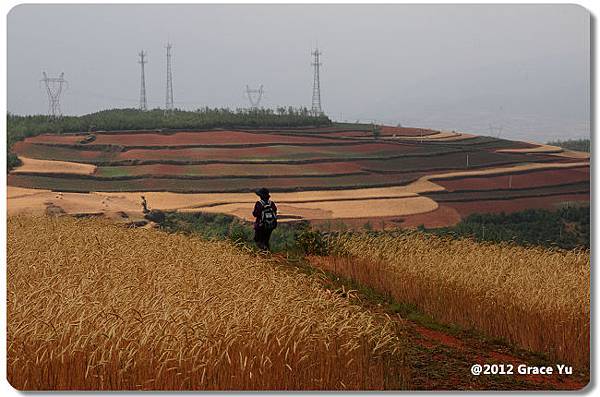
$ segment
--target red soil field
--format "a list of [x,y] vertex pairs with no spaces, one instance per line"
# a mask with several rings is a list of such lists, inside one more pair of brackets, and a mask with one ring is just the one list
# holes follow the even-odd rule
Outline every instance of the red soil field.
[[315,137],[252,133],[236,131],[202,131],[200,132],[181,132],[170,135],[152,134],[127,134],[119,135],[113,134],[109,135],[97,134],[97,139],[92,143],[103,144],[113,144],[125,146],[166,146],[203,144],[212,145],[243,144],[303,143],[307,144],[334,143],[340,142],[337,140]]
[[401,225],[402,228],[415,228],[421,225],[423,225],[428,228],[434,228],[450,226],[454,225],[460,222],[461,216],[457,210],[448,205],[444,204],[439,206],[436,210],[430,212],[405,216],[403,218]]
[[403,145],[379,143],[367,143],[359,145],[316,147],[288,146],[271,146],[252,148],[205,148],[171,149],[151,150],[135,149],[119,153],[116,159],[121,160],[139,159],[144,160],[158,159],[163,160],[179,160],[183,159],[196,160],[300,160],[345,157],[370,157],[399,155],[413,151],[416,147],[409,145]]
[[373,137],[373,135],[372,131],[341,131],[337,132],[331,132],[323,133],[322,136],[331,137]]
[[[85,146],[92,146],[98,144],[108,144],[124,146],[166,146],[189,145],[205,145],[249,144],[298,143],[310,144],[329,143],[336,143],[340,140],[322,138],[318,136],[313,137],[286,135],[251,133],[236,131],[201,131],[197,132],[181,132],[168,135],[155,133],[135,133],[109,134],[95,133],[96,139]],[[25,139],[29,143],[46,143],[77,144],[83,139],[85,135],[58,135],[48,134]]]
[[452,179],[432,179],[435,183],[441,185],[449,191],[466,190],[486,190],[503,189],[509,187],[509,182],[512,178],[511,185],[514,188],[522,188],[546,186],[588,181],[590,178],[590,168],[587,166],[574,168],[535,171],[524,173],[517,173],[508,175],[477,177],[467,177]]
[[349,218],[345,218],[337,220],[326,220],[310,221],[313,226],[322,231],[343,231],[347,229],[352,230],[364,230],[367,224],[373,230],[391,230],[399,227],[404,228],[415,228],[422,225],[428,228],[441,227],[453,225],[461,221],[461,217],[458,212],[454,209],[445,205],[441,205],[434,211],[417,214],[398,216]]
[[586,202],[590,202],[590,194],[586,193],[580,193],[576,194],[567,194],[552,196],[529,198],[521,198],[509,200],[490,200],[480,201],[443,203],[443,205],[455,209],[463,218],[474,213],[498,213],[503,212],[508,213],[521,211],[534,208],[545,209],[555,209],[558,204],[571,201]]

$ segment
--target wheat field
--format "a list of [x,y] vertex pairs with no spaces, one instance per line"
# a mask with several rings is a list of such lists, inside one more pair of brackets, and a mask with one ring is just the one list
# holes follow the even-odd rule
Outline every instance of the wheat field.
[[564,251],[504,244],[479,243],[468,239],[454,239],[413,232],[394,235],[348,234],[330,237],[329,244],[334,248],[331,256],[309,258],[313,265],[353,279],[389,295],[399,302],[410,303],[442,322],[479,330],[490,336],[501,338],[529,350],[546,354],[550,358],[576,365],[581,371],[589,367],[590,351],[590,252],[585,250]]
[[11,217],[8,222],[7,314],[8,318],[7,363],[8,380],[16,389],[27,390],[277,390],[397,389],[407,387],[409,374],[404,359],[404,347],[394,322],[374,316],[351,304],[347,299],[323,289],[316,278],[276,266],[268,259],[257,256],[229,243],[206,241],[197,238],[145,229],[128,229],[101,221],[69,218]]

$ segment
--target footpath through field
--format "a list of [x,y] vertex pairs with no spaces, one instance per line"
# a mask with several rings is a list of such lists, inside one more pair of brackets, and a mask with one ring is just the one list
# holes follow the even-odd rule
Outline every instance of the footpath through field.
[[[445,325],[418,311],[412,306],[394,302],[372,290],[364,287],[331,273],[322,273],[322,285],[326,290],[345,298],[378,316],[395,320],[399,325],[407,347],[406,356],[411,370],[410,377],[410,390],[578,390],[584,388],[589,381],[589,375],[573,368],[573,375],[517,375],[517,365],[539,366],[556,364],[539,354],[516,348],[499,339],[495,340],[485,336],[473,330],[465,330],[453,325]],[[509,364],[514,366],[514,375],[471,375],[471,366],[475,364]],[[313,273],[316,269],[305,264],[290,263]],[[290,262],[282,256],[278,259],[284,266],[289,266]]]

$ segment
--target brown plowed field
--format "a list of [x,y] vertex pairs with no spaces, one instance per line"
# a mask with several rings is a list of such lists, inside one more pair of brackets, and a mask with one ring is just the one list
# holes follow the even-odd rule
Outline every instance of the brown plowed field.
[[581,193],[577,194],[568,194],[551,196],[528,198],[520,198],[509,200],[485,200],[473,202],[458,202],[444,203],[443,206],[452,208],[458,212],[460,216],[465,217],[474,213],[499,213],[503,212],[508,213],[521,211],[532,208],[547,209],[555,209],[560,204],[566,202],[590,202],[590,195],[587,193]]
[[540,197],[579,193],[589,193],[590,189],[590,184],[588,180],[583,182],[577,182],[566,184],[535,187],[518,189],[514,188],[508,189],[508,188],[493,190],[469,190],[449,192],[447,191],[428,193],[424,194],[440,203],[451,202],[476,202],[488,200],[511,200],[519,198]]
[[435,183],[441,185],[449,191],[474,190],[484,190],[505,189],[509,187],[509,183],[512,188],[520,188],[535,187],[589,181],[590,177],[590,168],[586,166],[584,167],[536,171],[521,173],[514,173],[506,175],[479,177],[467,177],[452,179],[436,179]]
[[330,139],[317,137],[297,137],[290,135],[260,134],[235,131],[205,131],[201,132],[182,132],[171,135],[146,134],[116,135],[97,135],[96,143],[103,144],[116,144],[126,146],[158,146],[167,145],[171,146],[178,145],[208,144],[212,145],[243,144],[302,143],[336,143],[339,141]]
[[445,204],[439,206],[435,211],[409,215],[403,218],[403,220],[400,226],[403,228],[415,228],[422,225],[428,228],[434,228],[450,226],[454,225],[460,222],[461,216],[457,210]]

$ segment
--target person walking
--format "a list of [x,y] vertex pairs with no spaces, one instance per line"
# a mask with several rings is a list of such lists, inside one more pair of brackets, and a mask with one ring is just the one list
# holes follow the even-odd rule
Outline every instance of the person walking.
[[255,192],[260,198],[255,204],[253,211],[253,216],[255,217],[254,228],[255,233],[254,240],[260,250],[270,250],[270,239],[272,231],[277,227],[277,208],[274,202],[270,198],[269,190],[263,187]]

